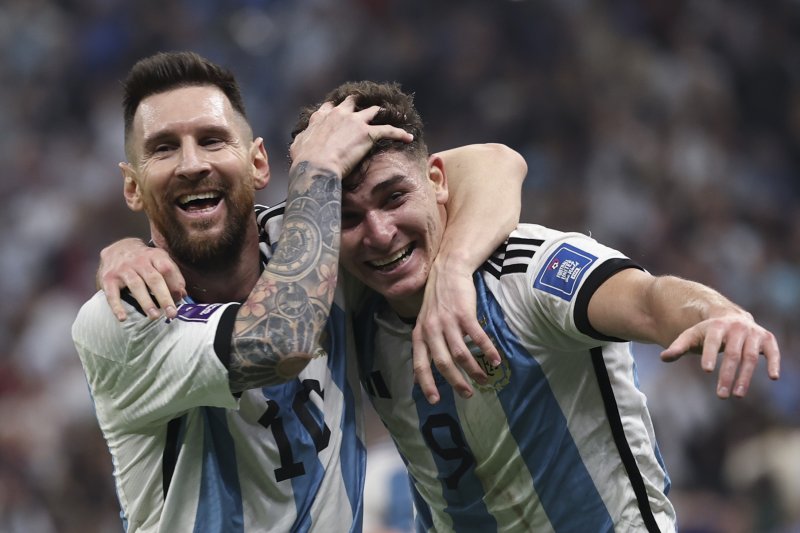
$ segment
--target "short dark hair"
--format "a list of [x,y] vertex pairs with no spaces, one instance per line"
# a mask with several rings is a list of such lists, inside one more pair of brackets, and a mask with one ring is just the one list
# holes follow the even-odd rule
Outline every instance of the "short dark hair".
[[397,82],[350,81],[342,84],[328,93],[320,103],[304,108],[301,112],[297,123],[292,132],[292,139],[307,128],[310,117],[323,103],[330,101],[336,106],[352,94],[356,96],[356,111],[377,105],[381,109],[370,123],[375,124],[388,124],[405,130],[414,136],[413,141],[409,143],[384,139],[379,140],[365,157],[364,162],[377,154],[389,151],[400,151],[417,158],[426,159],[429,152],[424,140],[422,119],[414,105],[413,94],[405,93]]
[[210,85],[218,87],[226,96],[234,109],[246,119],[246,112],[237,81],[231,71],[212,62],[196,53],[188,51],[175,51],[173,52],[160,52],[137,61],[131,69],[123,83],[124,96],[123,101],[125,135],[126,139],[130,133],[135,113],[142,100],[151,95],[182,87]]

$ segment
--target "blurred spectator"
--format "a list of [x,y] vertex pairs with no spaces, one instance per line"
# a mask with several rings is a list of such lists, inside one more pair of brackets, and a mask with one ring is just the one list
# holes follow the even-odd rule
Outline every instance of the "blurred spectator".
[[396,80],[417,94],[418,108],[429,120],[427,139],[434,150],[468,142],[501,141],[524,153],[531,172],[525,187],[523,220],[591,234],[624,251],[655,273],[672,271],[714,286],[749,308],[778,335],[785,361],[780,382],[756,381],[746,400],[723,402],[715,398],[713,380],[685,367],[696,360],[663,366],[652,349],[637,350],[642,389],[648,394],[683,531],[760,531],[782,533],[800,530],[800,494],[784,477],[797,466],[797,433],[800,429],[800,329],[800,67],[800,3],[796,1],[637,0],[513,0],[446,2],[370,0],[233,0],[229,2],[174,0],[7,0],[0,4],[0,119],[0,156],[4,164],[0,280],[0,437],[0,532],[121,532],[108,455],[94,419],[89,395],[69,339],[69,327],[79,305],[94,289],[94,271],[101,246],[124,235],[147,234],[123,205],[117,161],[123,160],[118,80],[136,59],[162,49],[190,48],[233,68],[242,82],[255,131],[265,138],[273,167],[273,185],[259,200],[268,204],[282,199],[288,134],[300,107],[346,79]]

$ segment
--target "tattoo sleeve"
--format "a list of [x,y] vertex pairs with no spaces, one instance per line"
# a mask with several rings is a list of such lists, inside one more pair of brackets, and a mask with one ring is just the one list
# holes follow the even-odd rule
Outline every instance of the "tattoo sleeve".
[[284,382],[296,376],[306,365],[316,351],[330,311],[336,286],[340,230],[341,180],[337,173],[301,161],[292,168],[282,231],[275,252],[250,295],[237,313],[232,339],[229,378],[233,392]]

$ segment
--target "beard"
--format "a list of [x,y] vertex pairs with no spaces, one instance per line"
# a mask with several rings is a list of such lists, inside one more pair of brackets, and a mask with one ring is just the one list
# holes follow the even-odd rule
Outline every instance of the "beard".
[[215,239],[203,234],[212,224],[208,221],[195,222],[189,228],[176,220],[170,210],[151,217],[156,227],[166,241],[170,254],[180,263],[205,270],[223,270],[235,264],[241,254],[249,223],[253,225],[253,209],[254,195],[244,190],[226,197],[228,212],[223,229]]

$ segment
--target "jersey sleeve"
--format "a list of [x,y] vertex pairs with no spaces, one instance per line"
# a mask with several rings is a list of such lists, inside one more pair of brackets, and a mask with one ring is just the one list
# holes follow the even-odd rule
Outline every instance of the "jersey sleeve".
[[229,333],[238,304],[180,305],[177,319],[152,321],[126,302],[128,318],[120,323],[112,313],[102,292],[98,293],[80,309],[72,329],[73,340],[85,372],[98,417],[105,429],[116,430],[142,429],[171,420],[191,408],[201,406],[236,408],[237,400],[230,391],[227,371],[223,363],[229,347],[216,339],[230,337]]
[[[523,301],[521,312],[528,321],[528,331],[537,331],[543,342],[557,348],[572,349],[584,346],[594,346],[600,342],[618,342],[623,340],[604,335],[593,328],[588,319],[588,304],[593,294],[604,281],[624,268],[642,268],[622,253],[598,242],[589,236],[578,233],[564,233],[550,230],[529,264],[524,277],[525,287],[515,287]],[[521,283],[520,277],[516,283]]]

